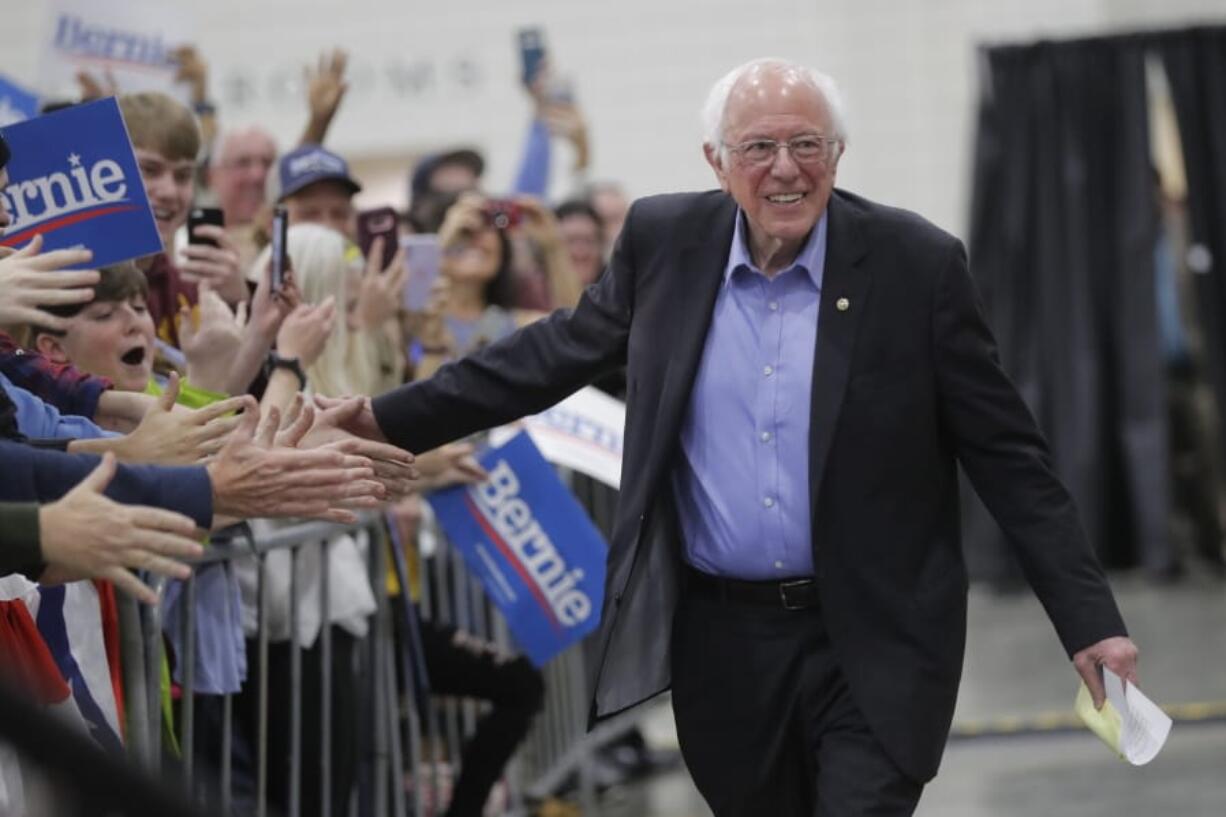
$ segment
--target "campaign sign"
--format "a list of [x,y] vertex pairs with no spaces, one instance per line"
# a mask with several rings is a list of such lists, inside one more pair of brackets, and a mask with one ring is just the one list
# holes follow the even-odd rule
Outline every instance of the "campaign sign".
[[13,155],[8,165],[9,182],[0,193],[0,203],[8,212],[12,222],[0,238],[0,245],[14,247],[26,244],[36,233],[44,236],[44,250],[84,247],[93,251],[93,259],[84,266],[94,268],[160,252],[161,242],[127,131],[114,97],[54,112],[1,129]]
[[625,407],[623,403],[591,386],[582,389],[540,414],[524,418],[516,424],[493,429],[489,437],[495,446],[508,439],[521,429],[527,432],[546,459],[552,463],[580,472],[614,489],[620,488]]
[[0,74],[0,127],[8,125],[35,117],[38,112],[39,102],[38,95],[13,82],[4,76]]
[[503,613],[520,648],[538,667],[597,627],[603,596],[607,547],[597,529],[526,434],[519,434],[502,446],[489,449],[479,460],[490,476],[485,483],[448,489],[426,497],[444,532]]
[[52,98],[73,98],[77,93],[76,74],[83,71],[102,84],[111,79],[122,93],[160,90],[188,103],[188,86],[175,81],[178,65],[173,55],[175,47],[193,41],[195,28],[191,12],[184,4],[137,0],[49,0],[46,5],[49,20],[42,46],[38,75],[42,91]]

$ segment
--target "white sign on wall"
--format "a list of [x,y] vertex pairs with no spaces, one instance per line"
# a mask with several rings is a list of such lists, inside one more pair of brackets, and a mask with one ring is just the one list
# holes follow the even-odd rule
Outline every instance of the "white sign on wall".
[[39,78],[44,95],[51,98],[75,98],[78,94],[76,74],[84,71],[103,81],[109,72],[120,92],[130,92],[154,90],[168,93],[187,103],[188,88],[174,81],[177,65],[172,56],[175,48],[193,42],[195,34],[191,13],[168,3],[144,2],[140,0],[52,0],[48,4],[49,22],[41,48]]

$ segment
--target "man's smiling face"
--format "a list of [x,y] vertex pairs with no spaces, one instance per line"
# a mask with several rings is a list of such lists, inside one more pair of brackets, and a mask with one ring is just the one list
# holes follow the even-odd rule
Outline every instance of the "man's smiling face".
[[722,145],[705,145],[706,155],[723,189],[733,197],[746,215],[752,244],[771,242],[798,248],[824,212],[834,186],[838,160],[844,146],[833,144],[825,157],[817,161],[797,161],[790,149],[780,147],[769,161],[759,164],[751,161],[735,148],[760,139],[783,143],[802,137],[833,138],[836,134],[829,108],[821,93],[803,72],[767,67],[749,71],[732,87],[723,116]]

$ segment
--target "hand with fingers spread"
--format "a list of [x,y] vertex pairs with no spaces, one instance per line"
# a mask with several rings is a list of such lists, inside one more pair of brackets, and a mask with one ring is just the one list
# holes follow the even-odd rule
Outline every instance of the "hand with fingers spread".
[[176,559],[198,557],[203,549],[194,538],[196,531],[194,522],[186,516],[162,509],[116,503],[102,494],[116,472],[115,457],[108,453],[88,477],[62,498],[39,509],[39,532],[42,555],[48,566],[40,578],[42,585],[91,578],[106,579],[139,600],[151,604],[157,603],[156,594],[129,571],[135,569],[146,570],[173,578],[185,579],[190,572],[189,566]]
[[240,425],[216,458],[206,466],[213,484],[215,513],[238,518],[265,517],[308,517],[349,523],[357,519],[350,509],[377,507],[386,497],[385,487],[376,480],[370,459],[329,449],[303,450],[274,446],[280,417],[260,423],[260,413],[254,399],[248,397]]
[[232,312],[227,304],[206,281],[199,285],[198,310],[193,311],[185,306],[180,311],[180,346],[187,360],[187,379],[193,386],[216,392],[231,393],[230,373],[243,339],[244,328],[246,323],[246,303],[240,303],[237,312]]
[[1106,698],[1100,667],[1105,666],[1127,683],[1135,684],[1138,682],[1137,671],[1138,648],[1128,637],[1118,636],[1105,639],[1078,651],[1072,658],[1074,667],[1085,683],[1096,709],[1101,709]]
[[42,235],[36,235],[25,247],[0,259],[0,325],[15,325],[30,324],[58,331],[65,331],[68,321],[47,311],[41,307],[87,303],[95,297],[93,287],[100,281],[100,273],[95,270],[70,271],[64,268],[89,262],[93,254],[87,250],[59,250],[39,254],[43,244]]
[[[340,49],[335,49],[330,53],[320,54],[317,66],[313,69],[309,66],[304,69],[304,80],[307,90],[307,99],[309,110],[309,134],[312,129],[319,129],[319,137],[326,131],[337,111],[348,89],[345,73],[347,64],[347,53]],[[322,138],[303,140],[310,143],[322,144]]]
[[355,316],[355,329],[376,329],[396,317],[402,300],[401,295],[408,272],[408,268],[405,262],[405,248],[400,246],[387,268],[380,270],[384,241],[384,236],[378,236],[373,241],[365,266],[365,273],[361,280]]
[[186,280],[209,284],[228,304],[235,305],[248,299],[248,289],[240,262],[240,254],[229,234],[221,227],[211,224],[195,225],[194,232],[196,236],[210,239],[217,244],[189,244],[183,247],[181,260],[177,266]]
[[415,489],[418,476],[413,455],[388,443],[353,434],[349,426],[360,421],[361,414],[368,409],[370,399],[354,397],[333,402],[330,407],[316,410],[310,427],[296,443],[300,449],[328,449],[369,458],[373,465],[376,479],[382,483],[390,500],[406,496]]
[[172,374],[164,393],[160,396],[133,432],[117,442],[115,452],[122,461],[166,465],[189,465],[201,463],[221,450],[230,434],[239,426],[240,418],[229,415],[246,405],[247,401],[241,397],[230,398],[193,411],[175,411],[175,405],[179,392],[178,375]]

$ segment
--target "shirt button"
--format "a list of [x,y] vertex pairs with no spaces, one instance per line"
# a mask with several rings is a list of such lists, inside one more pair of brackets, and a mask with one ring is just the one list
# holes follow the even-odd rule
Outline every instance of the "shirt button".
[[773,566],[777,569],[783,569],[784,565],[782,561],[775,561]]
[[769,376],[773,373],[774,369],[772,365],[766,365],[763,369],[764,376]]
[[768,431],[764,431],[760,433],[760,438],[763,443],[769,443],[772,438],[772,434]]
[[773,312],[778,311],[779,305],[777,301],[769,301],[768,306],[769,310]]
[[765,497],[763,500],[763,505],[767,508],[772,508],[775,503],[772,497]]

